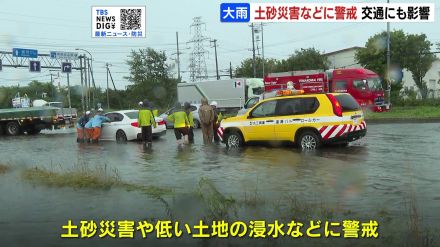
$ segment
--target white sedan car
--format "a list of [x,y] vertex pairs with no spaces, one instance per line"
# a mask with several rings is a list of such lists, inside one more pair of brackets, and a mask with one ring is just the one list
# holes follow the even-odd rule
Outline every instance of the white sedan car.
[[[103,123],[101,136],[100,140],[115,140],[119,142],[122,142],[141,139],[141,128],[138,128],[138,110],[121,110],[123,111],[118,111],[106,113],[105,116],[109,118],[112,121],[110,122]],[[153,128],[153,137],[158,137],[166,134],[166,125],[164,120],[160,117],[156,117],[155,120],[157,124],[156,128]]]

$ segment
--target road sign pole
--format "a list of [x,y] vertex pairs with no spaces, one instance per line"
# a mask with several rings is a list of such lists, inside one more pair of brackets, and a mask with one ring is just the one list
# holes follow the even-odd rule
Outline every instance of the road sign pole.
[[70,88],[69,73],[67,73],[67,78],[68,94],[68,99],[69,109],[71,113],[71,97]]

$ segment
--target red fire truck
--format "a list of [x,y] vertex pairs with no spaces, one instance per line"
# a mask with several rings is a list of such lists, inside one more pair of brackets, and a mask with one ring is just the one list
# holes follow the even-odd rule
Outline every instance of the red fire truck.
[[343,92],[351,94],[358,102],[361,106],[377,112],[388,110],[390,105],[386,105],[384,99],[384,91],[382,87],[381,79],[375,72],[361,68],[351,68],[349,69],[334,69],[326,71],[294,71],[279,73],[274,73],[270,74],[264,78],[265,88],[266,93],[274,90],[286,88],[288,84],[293,84],[293,87],[298,90],[302,90],[306,93],[333,92]]

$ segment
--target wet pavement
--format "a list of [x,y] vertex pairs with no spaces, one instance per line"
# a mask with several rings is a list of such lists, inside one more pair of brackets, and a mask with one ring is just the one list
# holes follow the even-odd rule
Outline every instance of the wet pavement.
[[[181,148],[177,147],[172,130],[168,130],[167,135],[155,140],[151,151],[144,151],[139,143],[133,142],[118,144],[114,142],[102,142],[96,145],[75,143],[75,134],[66,134],[11,137],[0,137],[0,162],[11,167],[12,171],[0,176],[0,229],[2,236],[0,242],[27,245],[37,240],[58,246],[52,239],[59,240],[60,228],[67,220],[118,219],[131,219],[136,221],[148,218],[173,217],[190,219],[199,215],[191,210],[192,199],[201,179],[209,180],[221,194],[239,200],[254,197],[256,204],[261,203],[260,215],[276,218],[276,201],[286,207],[284,199],[295,198],[304,202],[328,205],[339,212],[355,212],[359,215],[372,218],[382,211],[393,217],[404,219],[408,217],[410,205],[415,204],[424,226],[434,229],[439,227],[440,185],[440,123],[425,124],[381,124],[368,126],[367,137],[344,148],[327,148],[312,152],[302,152],[292,147],[252,146],[237,150],[227,150],[224,145],[201,146],[201,132],[197,130],[195,134],[196,144]],[[77,165],[103,166],[110,171],[116,169],[122,180],[135,184],[173,189],[174,193],[161,201],[138,192],[115,189],[103,191],[88,189],[52,188],[26,182],[20,176],[20,170],[36,166],[51,169],[71,169]],[[256,212],[243,209],[239,211],[238,218],[252,219]],[[72,246],[80,242],[62,242]],[[95,241],[94,246],[104,243]]]

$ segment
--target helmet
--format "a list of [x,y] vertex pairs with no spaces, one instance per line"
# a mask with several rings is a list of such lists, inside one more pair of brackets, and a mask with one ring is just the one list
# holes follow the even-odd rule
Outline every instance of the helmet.
[[85,113],[86,115],[90,115],[91,112],[90,111],[86,111]]
[[187,109],[188,109],[192,106],[191,105],[189,102],[185,102],[184,104],[184,108]]
[[218,105],[216,101],[212,101],[210,105],[212,106],[216,106],[217,108],[217,104]]
[[104,109],[100,108],[99,107],[98,112],[103,112],[103,110]]
[[143,102],[141,100],[138,104],[139,106],[143,106]]

